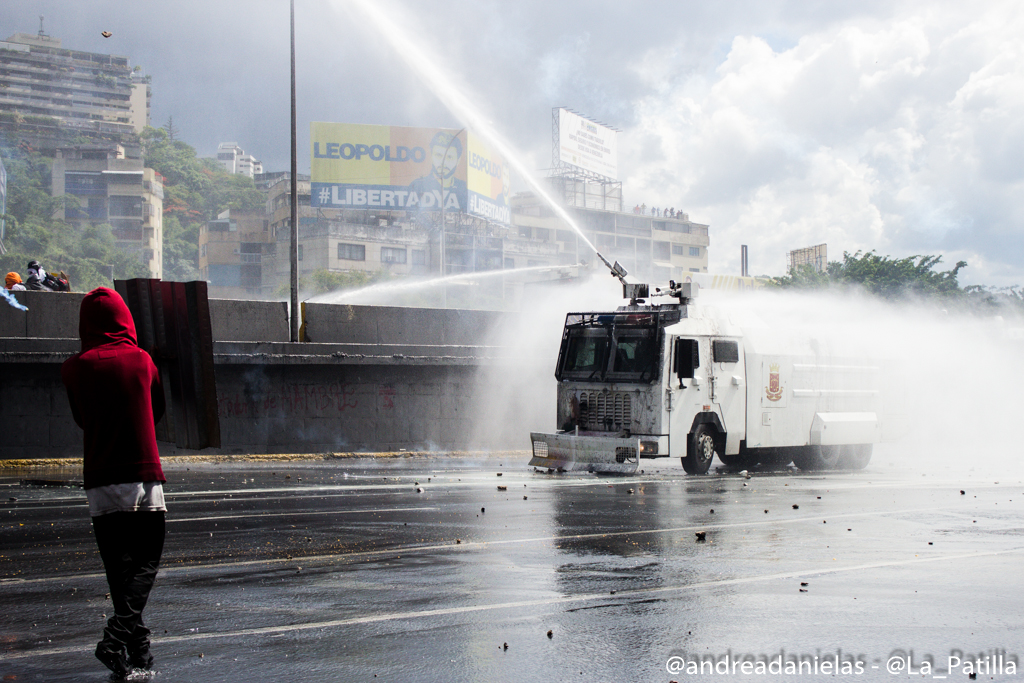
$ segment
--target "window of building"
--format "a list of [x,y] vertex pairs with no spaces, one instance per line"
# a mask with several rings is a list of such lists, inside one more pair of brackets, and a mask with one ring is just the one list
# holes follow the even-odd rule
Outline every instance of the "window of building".
[[297,260],[302,261],[303,259],[303,246],[304,245],[301,244],[297,245]]
[[631,254],[635,247],[635,241],[633,238],[623,237],[617,237],[615,241],[615,245],[617,249],[627,250]]
[[598,248],[614,248],[615,244],[615,236],[609,234],[597,233],[596,237],[597,243]]
[[109,215],[113,217],[142,217],[142,197],[116,195],[109,197]]
[[672,244],[672,253],[675,255],[681,255],[679,256],[685,255],[685,245]]
[[701,251],[700,247],[694,247],[692,245],[689,249],[689,257],[701,257]]
[[387,263],[406,264],[407,253],[405,248],[397,248],[381,247],[381,262]]
[[425,250],[411,250],[411,261],[412,265],[425,265],[425,256],[426,254]]
[[567,230],[557,230],[557,240],[571,243],[575,241],[576,235],[574,232]]
[[515,263],[514,258],[505,257],[504,260],[504,269],[515,269]]
[[544,241],[548,241],[550,238],[550,230],[543,228],[535,228],[535,235],[536,239]]
[[654,241],[653,246],[653,258],[656,260],[662,260],[666,261],[670,259],[671,255],[671,246],[669,242]]
[[201,245],[200,250],[200,254],[203,258],[207,256],[207,243],[206,245],[205,243]]
[[527,226],[519,226],[519,236],[523,238],[527,238],[528,239],[532,237],[532,228]]
[[337,259],[344,260],[365,261],[365,245],[355,244],[338,243],[337,248]]
[[697,273],[701,272],[699,268],[689,268],[689,272],[693,272]]
[[527,267],[538,267],[546,265],[544,262],[535,260],[528,260],[527,263]]

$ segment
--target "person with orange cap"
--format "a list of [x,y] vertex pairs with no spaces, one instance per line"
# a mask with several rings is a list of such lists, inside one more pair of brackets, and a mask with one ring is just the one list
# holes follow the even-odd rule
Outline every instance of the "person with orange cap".
[[13,271],[6,274],[5,279],[5,288],[14,291],[26,291],[26,287],[22,283],[22,279],[18,273]]

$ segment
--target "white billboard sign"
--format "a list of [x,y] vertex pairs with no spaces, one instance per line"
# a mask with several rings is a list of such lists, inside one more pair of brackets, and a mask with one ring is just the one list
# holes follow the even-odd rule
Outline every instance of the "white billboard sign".
[[582,117],[565,109],[559,109],[559,160],[563,163],[570,164],[584,170],[617,180],[617,133],[613,130]]

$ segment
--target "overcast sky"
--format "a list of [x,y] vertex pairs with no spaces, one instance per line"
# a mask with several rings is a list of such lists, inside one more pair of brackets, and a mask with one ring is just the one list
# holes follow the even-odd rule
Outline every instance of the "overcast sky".
[[[521,0],[374,0],[414,34],[417,41],[539,173],[550,165],[551,107],[563,105],[619,128],[619,172],[626,203],[683,209],[693,220],[711,225],[710,271],[738,273],[740,244],[749,244],[752,273],[782,274],[787,250],[826,242],[832,260],[849,251],[872,249],[895,256],[942,253],[947,264],[968,260],[961,282],[1023,286],[1024,65],[1024,12],[1017,2],[861,1],[851,3],[772,0],[744,2]],[[289,168],[288,0],[76,0],[5,0],[0,33],[37,32],[43,14],[46,32],[69,48],[125,55],[152,77],[152,123],[161,126],[172,116],[183,137],[203,155],[214,155],[218,142],[236,141],[271,171]],[[299,172],[309,169],[309,122],[316,121],[460,127],[463,123],[399,56],[394,45],[345,0],[297,0]]]

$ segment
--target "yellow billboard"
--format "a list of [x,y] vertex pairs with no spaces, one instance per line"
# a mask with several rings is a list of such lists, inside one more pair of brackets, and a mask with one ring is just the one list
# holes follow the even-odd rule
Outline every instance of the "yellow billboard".
[[509,200],[510,184],[509,170],[502,157],[481,138],[466,130],[459,132],[447,129],[316,122],[311,124],[311,206],[321,208],[375,209],[406,211],[439,210],[443,199],[445,210],[472,214],[494,221],[508,223],[510,219]]
[[470,132],[468,136],[467,171],[468,195],[468,213],[506,224],[510,222],[509,198],[511,189],[510,170],[502,155],[491,147],[485,140]]
[[380,209],[413,211],[439,209],[443,198],[445,210],[466,212],[467,198],[465,150],[467,133],[444,129],[314,122],[311,126],[311,203],[313,207],[330,208]]

